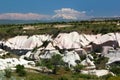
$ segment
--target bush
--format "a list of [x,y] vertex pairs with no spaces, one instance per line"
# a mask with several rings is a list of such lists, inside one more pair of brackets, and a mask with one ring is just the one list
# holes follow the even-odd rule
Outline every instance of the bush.
[[111,67],[110,70],[112,72],[117,75],[120,75],[120,68],[115,67]]
[[98,58],[97,58],[93,61],[95,61],[96,69],[105,69],[106,67],[106,63],[108,62],[108,58],[104,57],[100,57]]
[[82,65],[78,65],[80,64],[76,65],[74,68],[74,71],[78,73],[78,72],[82,71],[80,70],[84,68],[84,66]]
[[16,72],[17,72],[19,76],[26,76],[26,71],[24,70],[24,66],[22,65],[17,65],[16,68]]
[[120,75],[120,63],[119,62],[116,62],[112,63],[108,66],[110,66],[109,70],[115,74],[118,75]]
[[5,72],[5,76],[8,78],[12,77],[11,76],[11,69],[6,69],[4,70]]
[[4,80],[5,78],[5,72],[1,71],[0,72],[0,80]]
[[41,62],[39,61],[37,62],[36,62],[35,66],[41,66]]
[[80,56],[81,60],[82,61],[86,59],[86,55],[82,55]]
[[71,69],[67,66],[64,67],[65,71],[70,71]]
[[20,70],[22,71],[19,71],[18,75],[21,76],[26,76],[26,71],[24,70]]
[[56,74],[59,69],[59,67],[63,64],[62,57],[61,55],[57,54],[55,55],[53,55],[52,58],[48,59],[42,59],[41,61],[41,65],[46,67],[50,69],[52,69],[52,73],[55,74]]

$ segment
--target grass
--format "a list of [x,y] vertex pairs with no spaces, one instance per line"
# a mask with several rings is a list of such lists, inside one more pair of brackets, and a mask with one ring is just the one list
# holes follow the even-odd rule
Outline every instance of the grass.
[[[55,32],[60,31],[60,32],[64,32],[68,33],[73,31],[77,31],[79,33],[94,34],[102,33],[103,34],[111,32],[120,32],[120,26],[116,25],[118,21],[110,20],[112,21],[84,21],[68,22],[61,22],[45,23],[29,24],[15,24],[9,25],[11,24],[7,25],[9,24],[4,25],[0,25],[0,39],[5,39],[5,40],[11,37],[13,37],[19,35],[29,35],[27,36],[38,34],[55,34]],[[71,25],[71,27],[63,27],[59,28],[53,27],[56,25]],[[30,26],[36,28],[34,29],[30,29],[26,30],[23,28],[28,26]]]
[[[110,75],[108,75],[101,77],[98,78],[97,76],[93,75],[82,74],[78,73],[74,73],[70,71],[65,71],[65,69],[61,68],[60,69],[57,73],[56,75],[48,73],[44,73],[32,71],[29,71],[28,69],[27,74],[28,75],[21,77],[17,74],[15,73],[17,72],[12,72],[12,77],[16,79],[17,80],[109,80],[110,78],[110,80],[114,79],[115,80],[119,80],[120,78],[120,76],[116,77],[114,77]],[[7,80],[12,80],[9,78],[7,78]]]
[[[64,32],[68,33],[72,31],[77,31],[79,33],[92,34],[96,34],[100,33],[105,34],[111,32],[120,32],[120,26],[118,26],[115,24],[119,21],[114,21],[114,20],[112,21],[89,21],[67,22],[63,23],[65,22],[58,23],[60,22],[49,23],[45,23],[31,24],[21,24],[13,25],[15,24],[9,25],[0,25],[0,40],[6,40],[11,37],[13,37],[19,35],[27,35],[29,36],[37,34],[56,34],[58,32]],[[27,71],[27,75],[25,77],[21,77],[14,72],[12,72],[13,79],[14,78],[16,78],[16,80],[22,80],[20,79],[29,80],[120,80],[120,76],[116,77],[112,77],[108,75],[103,77],[99,78],[94,75],[87,75],[78,73],[74,73],[68,70],[67,72],[65,69],[61,68],[57,73],[56,75],[47,73],[43,73],[34,71]],[[105,68],[105,64],[107,60],[106,58],[99,58],[101,59],[97,59],[95,63],[99,70]],[[54,25],[62,25],[60,24],[65,25],[72,25],[71,27],[55,28]],[[31,26],[36,28],[32,30],[24,30],[23,28],[27,26]],[[14,57],[18,58],[19,57],[13,54],[11,54],[3,57],[4,58]],[[84,57],[83,58],[84,60]]]

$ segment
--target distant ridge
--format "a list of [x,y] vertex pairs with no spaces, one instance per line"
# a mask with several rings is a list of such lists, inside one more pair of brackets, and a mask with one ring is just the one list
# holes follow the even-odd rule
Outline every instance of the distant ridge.
[[[62,22],[63,20],[64,22],[69,22],[69,21],[82,21],[82,20],[52,19],[52,20],[0,20],[0,26],[1,24],[30,24],[30,23],[32,24],[32,23],[46,23],[46,22]],[[88,21],[93,21],[94,20],[94,21],[103,21],[103,20],[120,20],[120,16],[117,17],[95,17],[95,18],[85,19],[85,21],[88,20]],[[83,21],[84,21],[84,20]]]
[[45,21],[35,20],[0,20],[0,24],[25,24],[34,23],[38,23],[43,22]]
[[42,23],[55,22],[64,22],[62,21],[66,22],[73,21],[78,21],[76,20],[71,20],[59,19],[60,20],[55,19],[57,20],[0,20],[0,25],[5,24],[27,24],[38,23]]
[[116,17],[100,17],[92,18],[89,20],[94,20],[98,21],[103,20],[120,20],[120,16]]

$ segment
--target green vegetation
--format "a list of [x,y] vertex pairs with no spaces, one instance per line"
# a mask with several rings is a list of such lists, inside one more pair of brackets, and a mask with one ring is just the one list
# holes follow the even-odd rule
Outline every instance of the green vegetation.
[[58,54],[55,55],[53,55],[52,58],[48,59],[44,59],[41,61],[41,65],[47,67],[48,69],[52,69],[52,73],[55,74],[56,74],[59,69],[59,68],[62,64],[63,63],[62,58],[63,57]]
[[[55,35],[56,33],[63,32],[67,32],[76,31],[80,33],[93,34],[101,33],[103,34],[111,32],[120,32],[120,27],[118,24],[117,26],[118,20],[104,20],[102,21],[84,21],[68,22],[58,22],[46,23],[42,23],[26,24],[14,24],[0,25],[0,39],[9,39],[7,38],[12,37],[18,35],[26,35],[30,36],[36,34],[53,34]],[[64,27],[55,27],[57,26],[61,26],[61,25]],[[71,25],[67,27],[66,27],[67,25]]]
[[110,74],[106,74],[108,75],[105,75],[101,77],[100,78],[100,79],[109,80],[109,78],[113,77],[114,76]]
[[91,54],[94,58],[94,62],[96,66],[96,69],[106,69],[106,63],[108,62],[109,58],[102,56],[98,55],[95,53],[91,53]]
[[82,78],[87,80],[91,79],[94,80],[99,79],[97,76],[93,75],[81,74],[74,74],[73,77],[75,78],[79,78],[77,79]]
[[68,80],[68,78],[64,76],[63,76],[58,79],[59,80]]
[[17,65],[16,68],[16,74],[17,72],[19,76],[26,76],[26,72],[23,65]]
[[98,78],[97,76],[93,75],[89,75],[83,74],[73,73],[69,71],[66,71],[62,68],[58,70],[58,74],[57,75],[51,74],[42,73],[38,72],[40,73],[36,72],[28,71],[26,76],[22,76],[22,77],[16,74],[16,72],[12,72],[12,74],[10,78],[5,77],[4,73],[5,74],[6,73],[0,72],[0,80],[120,80],[120,76],[111,76],[110,74],[105,76],[101,77]]
[[120,75],[120,63],[119,62],[115,62],[111,64],[110,67],[110,71],[117,75]]
[[8,78],[12,77],[11,76],[12,70],[8,68],[8,69],[3,70],[5,71],[5,76]]
[[83,67],[85,66],[79,64],[75,66],[74,69],[74,70],[76,73],[80,73],[81,69],[85,68]]
[[116,76],[108,78],[108,80],[120,80],[120,76]]
[[[92,34],[96,34],[100,33],[105,34],[111,32],[120,32],[120,26],[118,25],[117,24],[118,20],[110,20],[106,21],[85,21],[67,22],[58,22],[48,23],[22,24],[1,25],[0,26],[0,38],[1,40],[5,40],[11,37],[13,37],[19,35],[27,35],[29,36],[37,34],[49,34],[54,35],[51,37],[55,38],[60,32],[66,32],[68,33],[72,31],[76,31],[79,33]],[[16,68],[16,72],[11,72],[11,70],[7,69],[3,72],[5,73],[0,73],[0,79],[3,80],[9,80],[7,79],[14,80],[120,80],[120,66],[116,65],[111,65],[110,70],[111,71],[117,75],[117,77],[114,77],[110,75],[108,75],[101,77],[98,78],[97,76],[93,75],[80,74],[80,70],[84,67],[81,65],[79,65],[79,61],[75,61],[78,65],[74,67],[73,68],[75,72],[71,71],[70,68],[63,63],[62,58],[61,56],[57,54],[58,55],[53,55],[51,59],[40,59],[42,60],[37,63],[36,62],[36,66],[40,66],[45,67],[51,70],[52,70],[52,74],[48,73],[44,73],[42,72],[25,70],[24,66],[22,65],[17,65]],[[105,64],[108,60],[108,58],[102,57],[98,58],[98,55],[93,54],[96,67],[98,68],[96,69],[105,69]],[[3,56],[2,58],[16,57],[12,54],[10,53],[8,54]],[[41,47],[46,46],[49,42],[46,41]],[[81,55],[81,60],[83,60],[87,57],[84,55],[82,57]],[[36,51],[38,47],[33,48],[33,52],[35,52]],[[59,25],[65,26],[63,27],[55,27]],[[70,25],[69,27],[66,25]]]
[[108,62],[108,58],[104,57],[98,57],[100,58],[96,58],[95,61],[96,69],[105,69],[106,67],[106,63]]

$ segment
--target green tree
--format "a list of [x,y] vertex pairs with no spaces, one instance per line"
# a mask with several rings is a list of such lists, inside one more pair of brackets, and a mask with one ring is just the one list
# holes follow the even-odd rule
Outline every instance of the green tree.
[[62,60],[62,55],[61,57],[58,53],[57,55],[53,55],[51,59],[51,62],[53,66],[53,74],[57,74],[56,73],[58,69],[58,65],[59,67],[61,65],[63,61]]
[[45,59],[41,60],[41,64],[42,66],[46,66],[47,68],[52,69],[52,73],[55,74],[57,73],[57,71],[59,68],[63,63],[62,56],[61,56],[58,54],[54,55],[53,55],[51,59]]

